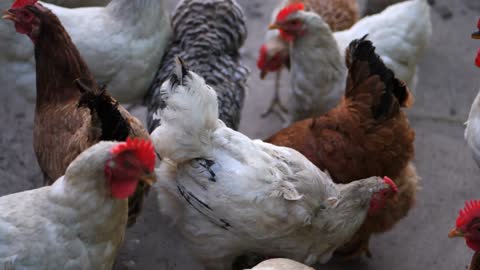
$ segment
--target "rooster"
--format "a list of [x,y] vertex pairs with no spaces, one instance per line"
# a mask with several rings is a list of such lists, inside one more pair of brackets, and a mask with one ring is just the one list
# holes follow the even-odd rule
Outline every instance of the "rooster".
[[455,237],[461,237],[465,238],[467,246],[476,252],[475,253],[469,266],[469,270],[476,270],[480,269],[480,204],[480,200],[473,200],[465,203],[465,208],[460,211],[456,221],[456,225],[454,229],[451,230],[448,235],[450,238]]
[[[474,159],[479,167],[480,165],[480,91],[476,97],[471,107],[468,119],[466,123],[465,138],[473,154]],[[472,34],[472,39],[480,39],[480,18],[477,26],[478,30]],[[479,49],[475,60],[475,64],[480,68],[480,49]]]
[[390,7],[379,14],[361,19],[353,27],[348,30],[333,33],[323,19],[315,13],[304,11],[303,4],[295,4],[286,7],[278,14],[277,19],[269,28],[274,29],[279,29],[283,38],[290,41],[291,87],[289,110],[290,121],[298,121],[310,117],[318,116],[328,111],[338,104],[345,88],[345,79],[347,75],[347,68],[342,60],[343,51],[353,39],[357,39],[367,34],[370,40],[376,44],[378,53],[382,58],[387,66],[393,70],[397,77],[413,89],[416,79],[416,66],[419,58],[423,52],[431,33],[430,8],[426,0],[411,0]]
[[[96,80],[109,86],[113,97],[123,103],[133,103],[140,102],[146,93],[165,51],[171,36],[170,20],[165,8],[165,0],[113,0],[105,7],[66,8],[47,3],[42,4],[56,15],[67,30],[89,67]],[[14,91],[34,103],[36,96],[35,81],[35,69],[34,50],[27,38],[13,34],[13,29],[5,23],[0,22],[0,76],[2,81],[12,80],[11,74],[16,74]],[[90,1],[81,0],[85,4]]]
[[87,269],[110,270],[124,238],[127,219],[127,198],[134,193],[139,181],[151,185],[154,180],[155,153],[151,142],[137,139],[129,139],[125,142],[100,142],[79,155],[69,166],[63,176],[50,186],[0,197],[0,266],[10,266],[5,269],[29,269],[44,270]]
[[149,93],[145,99],[148,106],[147,122],[149,130],[153,131],[159,124],[158,111],[162,109],[164,103],[160,88],[162,84],[168,77],[175,66],[174,59],[178,54],[196,72],[205,78],[208,84],[214,88],[218,95],[219,100],[220,118],[228,126],[234,129],[238,129],[246,88],[246,83],[249,73],[248,68],[241,63],[239,51],[247,36],[247,31],[244,14],[240,6],[233,0],[183,0],[178,5],[172,19],[173,39],[158,71],[155,79],[149,90]]
[[381,211],[377,216],[368,218],[349,246],[342,249],[338,254],[347,257],[354,257],[368,251],[368,242],[371,233],[383,232],[390,229],[397,221],[405,216],[414,204],[418,179],[414,166],[409,163],[414,155],[414,132],[401,108],[410,105],[411,95],[406,86],[395,77],[393,72],[389,70],[376,53],[370,40],[362,39],[351,43],[346,54],[346,64],[349,70],[344,96],[339,105],[324,115],[316,118],[307,119],[296,123],[278,132],[266,141],[273,144],[292,148],[303,154],[320,169],[328,171],[336,183],[348,183],[355,180],[377,175],[386,175],[394,179],[399,188],[398,200],[387,203],[386,209]]
[[345,185],[333,183],[329,175],[321,171],[297,151],[251,139],[227,127],[218,118],[218,105],[216,92],[198,75],[191,71],[178,59],[178,64],[169,80],[164,83],[161,89],[166,105],[159,113],[162,125],[155,129],[151,136],[156,150],[164,159],[157,172],[157,178],[163,180],[156,185],[160,210],[166,216],[172,219],[184,237],[193,254],[204,264],[206,269],[230,269],[235,258],[249,252],[289,258],[309,264],[328,261],[334,250],[346,242],[360,226],[367,215],[375,215],[395,194],[397,187],[389,178],[371,177]]
[[[272,113],[278,113],[277,108],[285,113],[287,110],[281,103],[279,97],[279,85],[281,70],[284,67],[290,68],[289,49],[288,41],[282,39],[278,30],[272,30],[267,32],[266,41],[261,47],[257,61],[257,66],[261,72],[261,79],[264,79],[269,72],[276,72],[274,96],[270,105],[266,112],[261,115],[265,117]],[[272,24],[276,19],[277,15],[282,8],[291,4],[298,3],[303,3],[307,9],[310,9],[320,15],[329,26],[332,31],[338,31],[350,28],[359,18],[359,8],[356,0],[288,0],[283,2],[272,12]],[[282,118],[284,114],[277,114]]]
[[[49,10],[34,0],[16,0],[3,17],[13,21],[17,32],[25,34],[33,41],[35,48],[35,57],[37,69],[37,97],[35,110],[34,133],[34,150],[40,167],[44,175],[44,184],[51,184],[57,179],[64,174],[67,167],[79,154],[92,145],[102,140],[115,140],[122,141],[129,137],[137,137],[149,139],[149,135],[140,121],[132,116],[110,96],[104,91],[100,91],[89,70],[69,36],[56,16]],[[141,184],[138,191],[130,201],[130,208],[129,225],[134,223],[140,211],[146,186]]]

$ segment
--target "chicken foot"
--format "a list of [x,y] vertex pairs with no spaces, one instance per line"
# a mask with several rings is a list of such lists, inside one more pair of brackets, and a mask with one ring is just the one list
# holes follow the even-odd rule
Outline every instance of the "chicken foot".
[[274,95],[269,106],[267,110],[261,114],[261,117],[264,118],[268,116],[273,113],[274,114],[284,123],[288,122],[288,109],[281,102],[279,93],[280,91],[280,86],[281,70],[280,70],[276,73],[274,91]]

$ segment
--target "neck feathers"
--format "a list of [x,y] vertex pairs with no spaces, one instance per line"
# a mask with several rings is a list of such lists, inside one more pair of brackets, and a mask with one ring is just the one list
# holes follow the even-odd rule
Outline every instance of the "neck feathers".
[[39,36],[35,44],[35,52],[37,79],[37,104],[44,102],[52,103],[56,103],[78,97],[80,93],[73,83],[75,79],[82,78],[93,81],[93,77],[75,45],[57,17],[53,13],[49,12],[42,17],[42,23]]

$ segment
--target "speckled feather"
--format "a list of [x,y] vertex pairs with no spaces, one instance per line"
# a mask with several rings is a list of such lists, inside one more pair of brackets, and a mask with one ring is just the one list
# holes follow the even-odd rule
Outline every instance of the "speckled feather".
[[168,52],[163,59],[154,81],[149,90],[146,100],[148,107],[147,121],[149,130],[153,131],[161,122],[154,117],[155,113],[165,105],[160,95],[160,87],[171,73],[174,67],[174,58],[178,55],[184,60],[191,70],[201,75],[209,85],[213,87],[218,94],[220,119],[228,126],[234,129],[238,129],[245,95],[247,78],[250,70],[240,62],[239,50],[247,36],[247,29],[245,23],[245,18],[242,10],[236,2],[232,0],[223,1],[219,0],[185,0],[178,5],[172,19],[174,38],[169,47]]

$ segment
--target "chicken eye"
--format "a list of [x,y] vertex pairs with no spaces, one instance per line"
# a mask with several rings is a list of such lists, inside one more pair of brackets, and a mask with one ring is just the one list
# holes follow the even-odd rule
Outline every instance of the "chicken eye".
[[298,26],[302,23],[298,20],[294,20],[289,23],[294,26]]
[[20,13],[20,14],[23,20],[28,21],[30,21],[33,17],[33,16],[30,12],[23,10]]

